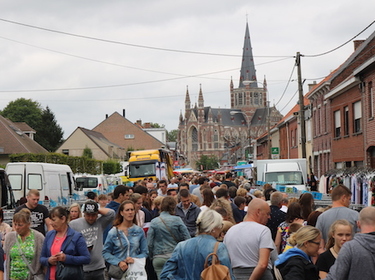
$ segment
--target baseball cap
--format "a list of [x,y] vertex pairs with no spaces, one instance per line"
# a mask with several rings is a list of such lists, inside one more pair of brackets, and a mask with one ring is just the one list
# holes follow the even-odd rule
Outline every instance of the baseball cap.
[[95,201],[89,200],[91,201],[87,201],[84,205],[84,209],[83,212],[86,213],[91,214],[98,213],[99,208],[97,203]]

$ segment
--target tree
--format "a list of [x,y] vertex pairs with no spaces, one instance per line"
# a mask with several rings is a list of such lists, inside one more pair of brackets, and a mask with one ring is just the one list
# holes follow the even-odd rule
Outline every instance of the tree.
[[63,131],[60,125],[58,125],[54,114],[47,105],[46,110],[43,110],[41,122],[41,126],[38,128],[36,136],[36,141],[49,151],[51,152],[56,151],[58,147],[62,144],[63,140]]
[[166,126],[163,124],[161,125],[157,123],[150,123],[151,128],[163,128]]
[[1,115],[9,119],[13,122],[25,122],[31,127],[35,130],[40,126],[43,111],[41,105],[37,102],[30,99],[20,98],[16,100],[9,102],[7,106],[1,111]]
[[206,155],[202,155],[199,160],[196,161],[196,165],[198,170],[206,170],[215,169],[219,167],[218,161],[219,161],[216,156],[212,155],[208,156]]
[[177,138],[179,131],[180,130],[175,129],[170,131],[167,134],[167,138],[168,140],[166,141],[171,142],[177,142]]
[[54,115],[52,111],[48,107],[45,109],[42,108],[39,102],[30,99],[20,98],[13,101],[9,102],[7,106],[0,112],[1,115],[9,119],[14,122],[25,122],[32,128],[36,131],[35,140],[37,142],[46,149],[50,151],[55,151],[63,141],[63,133],[62,128],[58,125]]
[[91,149],[90,149],[87,145],[83,151],[82,157],[85,157],[91,159],[93,158],[93,154]]

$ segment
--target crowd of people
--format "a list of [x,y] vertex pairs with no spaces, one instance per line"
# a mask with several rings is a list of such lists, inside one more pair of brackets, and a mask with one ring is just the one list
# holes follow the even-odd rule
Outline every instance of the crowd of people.
[[242,177],[234,178],[230,172],[223,177],[219,175],[208,177],[201,175],[179,176],[169,181],[146,178],[137,182],[132,186],[118,185],[111,194],[98,195],[94,192],[87,193],[87,200],[82,205],[75,203],[68,208],[58,206],[50,210],[39,202],[39,192],[31,189],[26,197],[26,202],[17,208],[13,217],[12,227],[3,222],[3,214],[0,208],[0,235],[2,242],[0,249],[0,279],[17,280],[36,279],[59,280],[64,270],[73,271],[76,279],[95,280],[116,279],[134,279],[131,275],[136,273],[140,279],[199,279],[207,256],[213,252],[216,244],[219,262],[228,268],[231,279],[284,279],[357,279],[361,271],[364,279],[375,279],[375,208],[367,207],[359,212],[350,209],[351,191],[344,185],[335,186],[331,194],[332,204],[325,208],[316,208],[312,194],[307,192],[297,197],[290,197],[286,194],[278,191],[268,184],[256,187]]

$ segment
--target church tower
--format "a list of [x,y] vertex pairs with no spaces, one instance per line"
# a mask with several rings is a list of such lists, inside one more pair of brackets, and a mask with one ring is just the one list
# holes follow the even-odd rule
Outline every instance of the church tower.
[[257,82],[256,72],[255,68],[254,59],[252,51],[249,28],[247,22],[246,24],[245,35],[243,49],[241,68],[240,72],[239,87],[234,89],[233,85],[233,81],[231,80],[230,88],[231,106],[232,109],[239,109],[246,114],[248,122],[251,120],[256,110],[260,108],[265,108],[267,103],[265,101],[267,98],[267,92],[266,85],[261,85],[262,83]]

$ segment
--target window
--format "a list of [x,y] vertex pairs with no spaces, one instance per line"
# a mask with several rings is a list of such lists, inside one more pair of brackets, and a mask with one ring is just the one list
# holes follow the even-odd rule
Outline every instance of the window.
[[41,190],[42,188],[42,178],[41,174],[28,174],[28,189],[34,189]]
[[344,108],[344,134],[345,136],[349,135],[349,110],[347,106],[345,107]]
[[123,137],[126,139],[134,139],[135,138],[133,134],[127,134]]
[[369,82],[368,87],[368,102],[369,118],[373,118],[374,116],[374,95],[372,86],[372,82]]
[[22,175],[14,174],[10,174],[8,177],[13,190],[22,190]]
[[69,149],[62,149],[62,153],[65,155],[69,156]]
[[239,97],[238,95],[239,99],[239,103],[238,101],[239,105],[243,105],[243,93],[239,93]]
[[360,101],[353,103],[354,119],[354,133],[359,133],[361,130],[361,119],[362,115],[361,108],[361,101]]
[[192,151],[198,151],[198,133],[196,128],[194,127],[193,126],[192,133]]
[[219,142],[218,144],[219,139],[218,132],[216,129],[214,132],[214,149],[218,149],[219,147]]
[[341,136],[341,119],[340,110],[338,110],[334,112],[335,129],[335,132],[334,137],[336,138]]

